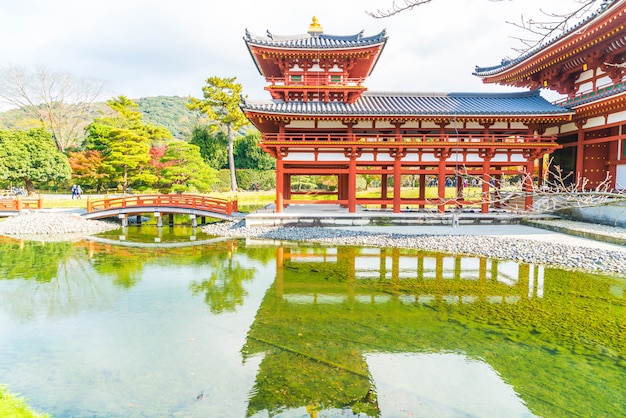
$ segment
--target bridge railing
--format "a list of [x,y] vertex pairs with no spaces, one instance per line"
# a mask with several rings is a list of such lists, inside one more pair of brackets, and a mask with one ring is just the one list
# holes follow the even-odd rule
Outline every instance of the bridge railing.
[[0,210],[11,211],[19,211],[25,209],[43,209],[43,196],[36,199],[22,199],[21,195],[15,198],[5,199],[0,199]]
[[120,208],[135,207],[172,207],[196,209],[231,215],[238,210],[237,200],[230,200],[200,195],[186,194],[152,194],[150,195],[133,195],[117,197],[106,197],[102,199],[94,199],[88,198],[87,203],[87,212]]

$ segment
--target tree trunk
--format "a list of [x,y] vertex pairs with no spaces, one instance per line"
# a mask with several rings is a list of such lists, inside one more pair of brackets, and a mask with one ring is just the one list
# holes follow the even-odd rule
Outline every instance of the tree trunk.
[[234,142],[232,129],[230,124],[227,125],[228,147],[228,158],[230,175],[231,185],[231,191],[236,192],[238,188],[236,177],[235,165],[234,158]]
[[126,194],[127,190],[127,165],[124,165],[123,168],[124,168],[123,173],[123,194]]
[[37,194],[36,193],[32,180],[29,178],[27,178],[23,181],[25,181],[25,187],[26,191],[29,196]]

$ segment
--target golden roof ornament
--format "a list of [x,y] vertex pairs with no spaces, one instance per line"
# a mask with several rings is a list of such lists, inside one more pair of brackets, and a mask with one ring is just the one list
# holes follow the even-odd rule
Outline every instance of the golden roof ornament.
[[313,16],[312,21],[312,22],[309,27],[308,32],[310,34],[314,36],[323,33],[323,29],[318,20],[317,17]]

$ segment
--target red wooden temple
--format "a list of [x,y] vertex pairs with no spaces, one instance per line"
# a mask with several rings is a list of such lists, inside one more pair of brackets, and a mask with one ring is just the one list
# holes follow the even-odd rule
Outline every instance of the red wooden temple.
[[626,189],[626,0],[609,0],[602,3],[600,9],[571,29],[536,49],[514,60],[503,60],[500,65],[476,69],[475,74],[485,82],[536,89],[549,89],[565,95],[565,99],[557,103],[561,108],[573,110],[574,114],[571,121],[542,123],[537,127],[539,132],[556,137],[562,148],[554,152],[554,162],[566,170],[575,173],[575,177],[582,186],[581,178],[587,180],[586,188],[596,188],[606,180],[612,189]]
[[[276,211],[281,212],[288,204],[341,204],[354,213],[358,205],[377,206],[399,212],[407,207],[417,208],[436,207],[441,213],[448,207],[476,206],[484,213],[497,205],[503,175],[518,175],[523,181],[522,190],[529,192],[541,178],[544,156],[558,149],[555,132],[545,135],[545,127],[571,123],[574,113],[571,109],[550,103],[541,97],[538,90],[515,93],[455,93],[369,92],[364,83],[373,70],[388,39],[385,31],[368,37],[361,33],[349,36],[327,35],[314,17],[307,33],[297,36],[280,36],[270,33],[259,37],[246,31],[244,40],[261,75],[265,77],[272,100],[244,100],[241,107],[249,119],[262,133],[261,147],[276,159]],[[302,175],[336,176],[337,188],[331,201],[314,194],[306,201],[292,189],[292,177]],[[356,184],[359,176],[375,176],[381,186],[379,196],[363,198],[357,196]],[[419,193],[403,195],[402,176],[414,176],[419,179]],[[481,193],[474,197],[465,196],[463,178],[477,179]],[[436,185],[437,195],[426,195],[428,181]],[[532,206],[532,195],[527,192],[523,206]],[[455,192],[453,196],[446,195],[446,186]]]

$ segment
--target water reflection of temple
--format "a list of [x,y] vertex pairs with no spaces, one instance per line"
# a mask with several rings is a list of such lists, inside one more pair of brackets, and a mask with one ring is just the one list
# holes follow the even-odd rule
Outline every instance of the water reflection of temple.
[[[544,266],[523,264],[510,261],[436,253],[415,255],[415,252],[394,248],[382,248],[328,247],[324,248],[277,248],[277,296],[291,302],[304,303],[341,303],[348,301],[367,303],[385,302],[397,297],[401,302],[426,304],[438,301],[449,303],[472,303],[478,301],[487,301],[493,303],[515,303],[522,298],[543,297]],[[308,293],[296,283],[284,283],[284,272],[285,262],[287,269],[298,271],[302,269],[344,275],[345,281],[336,289],[325,289],[319,294]],[[373,283],[389,283],[389,293],[380,295]]]
[[[591,275],[572,275],[541,266],[471,257],[417,252],[402,248],[310,247],[276,247],[276,280],[266,294],[243,348],[244,359],[261,354],[262,358],[249,401],[248,416],[271,416],[287,411],[304,415],[381,416],[391,412],[384,409],[387,396],[372,371],[373,362],[395,355],[401,362],[412,356],[416,369],[406,369],[406,374],[428,375],[419,365],[435,363],[449,366],[433,376],[453,381],[461,366],[469,375],[473,366],[490,372],[497,385],[483,391],[496,398],[509,398],[508,405],[498,405],[516,412],[509,416],[552,416],[567,410],[593,414],[594,406],[587,401],[601,396],[607,406],[622,394],[618,383],[625,370],[617,363],[624,350],[619,348],[624,336],[618,332],[607,335],[607,323],[623,326],[623,309],[600,319],[581,306],[596,298],[605,299],[611,292],[609,283],[595,282]],[[579,299],[567,294],[569,289],[588,294]],[[589,356],[569,356],[570,352],[586,352]],[[608,351],[619,354],[603,358]]]

